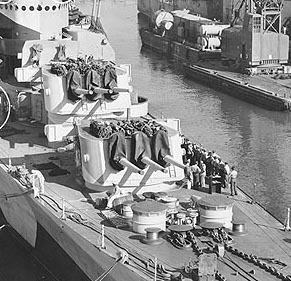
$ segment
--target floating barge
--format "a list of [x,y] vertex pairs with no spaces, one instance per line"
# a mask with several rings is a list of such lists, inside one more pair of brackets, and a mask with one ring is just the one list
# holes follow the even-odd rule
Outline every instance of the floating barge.
[[[288,61],[289,40],[287,35],[281,33],[280,15],[282,7],[278,4],[272,11],[266,6],[260,7],[262,14],[246,13],[243,26],[234,25],[235,19],[232,24],[227,25],[204,18],[198,15],[190,14],[186,11],[174,11],[170,13],[159,9],[151,19],[146,19],[144,14],[140,16],[140,34],[143,45],[151,48],[163,54],[169,58],[183,63],[183,68],[186,75],[199,82],[204,83],[222,92],[251,103],[270,110],[283,111],[290,110],[291,100],[291,91],[290,68]],[[263,23],[266,14],[276,14],[276,29]],[[251,21],[251,29],[246,28]]]

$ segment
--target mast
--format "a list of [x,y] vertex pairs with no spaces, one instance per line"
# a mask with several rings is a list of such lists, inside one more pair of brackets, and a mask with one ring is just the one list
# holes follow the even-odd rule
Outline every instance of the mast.
[[94,0],[93,4],[92,13],[92,21],[95,23],[99,20],[100,16],[101,2],[100,0]]

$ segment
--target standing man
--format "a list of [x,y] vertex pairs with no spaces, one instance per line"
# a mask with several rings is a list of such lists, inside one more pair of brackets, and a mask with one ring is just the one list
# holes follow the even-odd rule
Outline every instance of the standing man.
[[198,161],[195,161],[195,163],[192,167],[191,165],[191,169],[193,173],[194,189],[198,189],[199,185],[200,177],[199,177],[201,170],[198,165]]
[[209,189],[208,193],[211,194],[212,194],[212,182],[215,170],[214,162],[215,162],[214,158],[213,157],[213,152],[210,151],[206,160],[206,174],[208,181]]
[[230,181],[229,183],[230,168],[227,162],[225,162],[225,168],[224,166],[225,172],[225,188],[229,188],[229,185]]
[[237,195],[236,187],[237,177],[238,174],[237,171],[236,171],[234,166],[232,166],[231,171],[229,177],[230,181],[231,195],[232,196]]
[[225,164],[221,161],[220,160],[219,173],[221,185],[224,188],[226,188],[225,182],[226,176]]
[[205,183],[206,173],[206,166],[202,160],[200,162],[200,170],[201,168],[200,177],[200,186],[201,188],[205,188],[206,187]]
[[184,173],[187,185],[187,189],[191,189],[193,185],[193,175],[192,170],[190,166],[190,161],[192,160],[188,159],[185,165],[184,169]]

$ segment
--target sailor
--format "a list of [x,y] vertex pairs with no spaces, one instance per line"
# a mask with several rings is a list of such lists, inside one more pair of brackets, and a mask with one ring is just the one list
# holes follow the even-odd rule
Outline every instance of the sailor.
[[215,163],[214,161],[215,171],[215,175],[218,175],[219,174],[220,166],[221,158],[219,156],[215,155],[214,157]]
[[225,188],[226,188],[225,182],[226,174],[225,165],[221,160],[220,162],[219,169],[219,173],[221,184],[222,187]]
[[193,147],[193,143],[188,140],[187,146],[188,145],[186,150],[187,158],[187,159],[191,159],[193,162],[193,159],[192,159],[194,155]]
[[194,147],[194,164],[197,160],[198,163],[200,163],[201,153],[199,145],[195,144]]
[[201,162],[202,160],[205,164],[207,157],[207,153],[205,148],[202,148],[201,151]]
[[195,161],[194,165],[191,166],[191,169],[193,173],[193,185],[194,189],[198,189],[199,185],[200,177],[199,178],[201,170],[198,165],[198,161]]
[[185,149],[186,153],[186,157],[187,159],[191,159],[193,155],[193,145],[190,141],[189,139],[185,138],[184,141],[184,143],[180,146]]
[[214,158],[213,157],[213,152],[211,151],[209,151],[208,156],[206,160],[206,175],[208,179],[209,190],[209,194],[212,194],[212,183],[213,177],[215,170],[214,162],[215,162]]
[[224,183],[225,188],[229,188],[229,180],[230,168],[227,161],[226,163],[225,161],[224,165],[225,175],[225,185]]
[[205,188],[206,187],[205,183],[206,173],[206,166],[202,160],[200,162],[200,170],[201,168],[200,175],[200,186],[201,188]]
[[234,166],[232,166],[231,169],[230,176],[229,174],[230,184],[231,192],[231,196],[237,195],[236,186],[238,172],[236,171]]
[[188,159],[185,165],[184,172],[185,177],[187,186],[187,189],[191,189],[193,184],[193,175],[190,165],[190,161],[192,160]]

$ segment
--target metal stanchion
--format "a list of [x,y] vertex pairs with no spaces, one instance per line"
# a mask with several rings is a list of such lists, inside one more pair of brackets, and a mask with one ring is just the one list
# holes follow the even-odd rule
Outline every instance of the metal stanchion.
[[290,208],[288,208],[287,211],[287,216],[284,228],[285,231],[290,231],[291,230],[290,225]]

